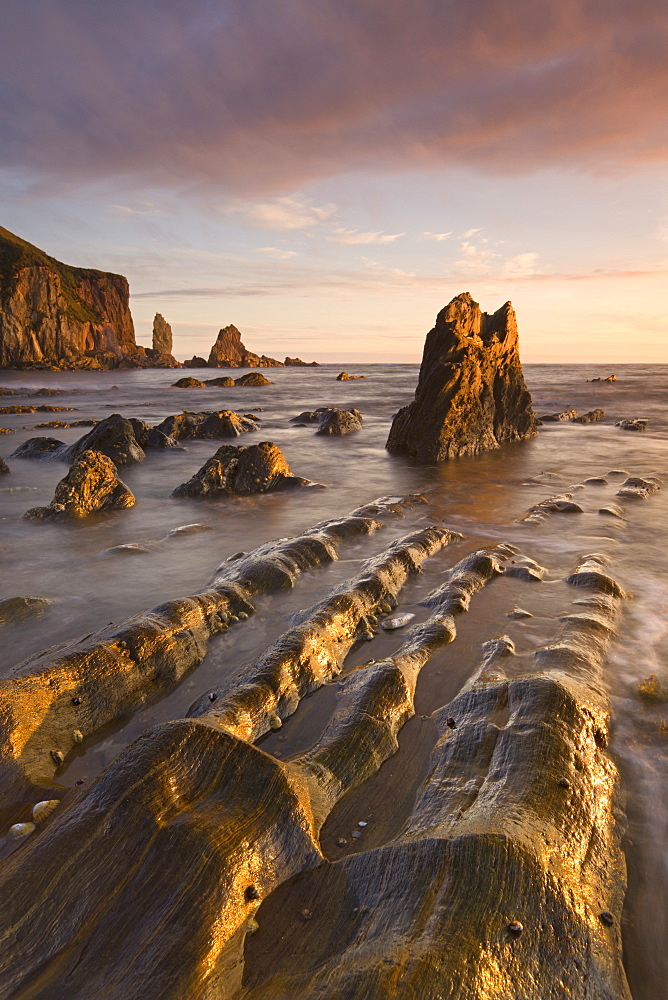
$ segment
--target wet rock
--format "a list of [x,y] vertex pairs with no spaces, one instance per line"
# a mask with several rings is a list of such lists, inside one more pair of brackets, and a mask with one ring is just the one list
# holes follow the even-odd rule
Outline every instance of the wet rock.
[[60,440],[48,437],[35,437],[27,440],[14,451],[10,457],[15,458],[40,459],[45,459],[60,458],[67,446]]
[[75,407],[62,407],[46,405],[15,405],[11,406],[0,407],[0,414],[19,414],[41,412],[70,412],[75,410]]
[[615,425],[626,431],[631,431],[640,432],[645,431],[649,421],[646,419],[623,419],[625,420],[615,422]]
[[604,516],[608,516],[620,519],[624,519],[624,511],[620,505],[612,502],[598,509],[598,513]]
[[[135,427],[131,421],[118,414],[113,414],[97,423],[93,429],[57,456],[63,461],[74,462],[87,451],[95,451],[107,456],[117,465],[124,465],[145,460],[145,453],[135,437]],[[144,425],[138,421],[137,426]]]
[[543,521],[554,513],[583,513],[583,508],[572,499],[573,494],[569,492],[565,492],[548,498],[530,507],[524,516],[521,520],[533,523],[539,523]]
[[513,556],[504,565],[503,572],[505,576],[512,577],[523,580],[527,582],[542,581],[548,574],[548,569],[540,565],[534,560],[529,557],[523,556]]
[[584,424],[601,421],[605,419],[605,414],[603,410],[599,408],[593,410],[581,415],[573,417],[571,421]]
[[[330,408],[323,413],[322,417],[319,421],[319,425],[316,435],[333,435],[342,436],[362,429],[362,415],[357,409],[347,410]],[[322,411],[315,411],[317,414]]]
[[365,379],[367,375],[352,375],[346,372],[342,372],[336,377],[338,381],[344,381],[361,379]]
[[588,486],[592,485],[597,486],[602,486],[607,485],[607,480],[603,477],[597,476],[595,477],[588,477],[583,481],[583,485]]
[[205,384],[214,386],[223,387],[231,387],[235,385],[235,380],[228,376],[224,376],[205,380]]
[[94,512],[124,509],[134,505],[135,498],[128,488],[117,478],[115,465],[106,455],[92,451],[86,451],[72,466],[67,475],[56,486],[54,497],[49,507],[38,507],[27,511],[23,516],[29,520],[43,520],[53,518],[83,518]]
[[10,473],[10,468],[2,457],[0,457],[0,475]]
[[247,367],[276,367],[283,366],[281,362],[263,355],[259,356],[247,350],[241,340],[240,331],[232,324],[219,331],[217,339],[211,349],[208,361],[208,367],[236,368]]
[[386,446],[392,454],[405,454],[420,462],[436,462],[497,448],[506,442],[523,440],[536,435],[536,426],[529,393],[524,382],[519,356],[516,320],[511,305],[507,303],[491,316],[482,312],[469,293],[462,293],[440,312],[433,330],[427,335],[415,399],[395,416]]
[[52,601],[43,597],[22,596],[0,600],[0,628],[10,623],[19,622],[38,617],[50,610],[53,605]]
[[247,495],[311,485],[309,481],[293,475],[283,454],[276,444],[269,442],[262,442],[256,445],[244,446],[223,445],[190,480],[175,489],[172,495],[194,497],[227,494]]
[[616,495],[626,499],[644,499],[661,489],[661,480],[653,476],[645,477],[628,477],[621,486]]
[[39,423],[35,425],[35,428],[61,428],[94,426],[98,422],[94,420],[86,420],[68,421],[55,419],[50,421]]
[[258,372],[250,372],[234,381],[235,386],[264,386],[272,384],[265,376]]
[[542,414],[539,418],[543,423],[548,422],[557,422],[574,421],[578,419],[578,410],[568,410],[550,414]]
[[518,607],[514,607],[508,613],[507,611],[506,617],[513,619],[524,619],[533,617],[532,613],[523,609]]
[[205,382],[202,381],[193,377],[182,377],[172,384],[172,387],[191,388],[201,388],[205,387]]
[[185,412],[165,418],[157,427],[156,430],[173,438],[178,441],[192,439],[215,439],[240,436],[241,434],[259,429],[259,418],[249,415],[242,415],[230,410],[219,411]]
[[129,421],[133,429],[137,443],[143,448],[154,449],[160,449],[178,447],[177,441],[152,426],[148,422],[135,418],[130,418]]
[[101,555],[112,555],[129,556],[149,554],[151,550],[146,546],[139,543],[123,543],[106,549],[102,551]]

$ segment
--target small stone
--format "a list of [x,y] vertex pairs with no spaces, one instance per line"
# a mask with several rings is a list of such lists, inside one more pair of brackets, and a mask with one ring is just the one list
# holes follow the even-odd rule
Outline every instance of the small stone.
[[244,611],[240,611],[238,614],[238,619],[240,620],[244,620],[248,618],[250,616]]
[[358,830],[353,830],[351,834],[352,838],[357,839],[359,839],[362,835],[362,833]]
[[248,901],[256,900],[260,898],[260,893],[254,885],[251,885],[246,888],[245,893],[245,899]]
[[83,733],[79,730],[74,730],[72,734],[73,741],[78,744],[83,742],[84,738]]
[[392,609],[390,604],[386,602],[385,601],[382,605],[381,603],[379,610],[384,614],[388,614],[390,613]]
[[446,720],[446,726],[451,729],[455,729],[457,725],[455,719],[452,717],[448,717]]
[[336,844],[338,847],[342,847],[346,846],[348,842],[346,838],[342,837],[340,837],[336,839]]
[[239,622],[239,617],[235,616],[236,615],[231,615],[228,620],[230,624]]
[[272,730],[277,730],[281,728],[283,724],[282,720],[279,714],[274,712],[269,715],[269,724]]
[[362,828],[366,827],[368,825],[366,821],[358,821],[358,826]]
[[71,699],[71,701],[72,705],[77,706],[81,704],[81,699],[76,696]]
[[50,754],[55,764],[58,766],[62,765],[65,759],[65,755],[61,751],[57,750],[51,750]]
[[77,779],[75,783],[77,785],[82,785],[85,783],[85,779],[81,778],[82,779]]
[[614,923],[614,917],[612,913],[608,910],[604,910],[600,913],[599,918],[604,925],[608,926],[612,926]]
[[509,922],[507,926],[509,933],[518,938],[522,933],[524,929],[522,923],[516,920],[512,920],[514,921]]
[[217,698],[217,696],[216,692],[210,692],[208,695],[209,701],[214,702]]
[[307,907],[301,910],[299,915],[301,920],[304,922],[308,922],[312,917],[312,913]]
[[557,785],[562,788],[568,790],[571,788],[571,784],[569,780],[565,778],[561,778],[557,781]]
[[373,640],[374,636],[374,634],[373,633],[369,631],[362,634],[361,638],[365,641],[369,641]]
[[247,931],[250,935],[256,933],[259,929],[259,925],[257,921],[253,919],[249,919],[246,925]]

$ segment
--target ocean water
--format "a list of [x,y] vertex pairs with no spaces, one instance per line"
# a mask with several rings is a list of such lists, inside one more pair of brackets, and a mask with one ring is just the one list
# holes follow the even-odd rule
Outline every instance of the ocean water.
[[[47,646],[82,635],[168,600],[201,591],[227,556],[275,538],[293,535],[328,517],[339,516],[380,496],[423,492],[429,502],[388,523],[379,534],[342,545],[337,563],[304,574],[292,591],[262,598],[254,618],[212,641],[205,661],[162,699],[82,745],[59,777],[64,786],[96,774],[149,725],[185,715],[190,705],[221,675],[260,653],[288,626],[291,613],[313,604],[337,584],[358,572],[361,561],[415,527],[440,523],[464,533],[464,539],[431,559],[401,594],[401,608],[428,617],[418,602],[442,580],[445,570],[473,548],[508,540],[548,568],[552,586],[535,589],[518,580],[489,585],[459,620],[457,641],[436,655],[422,673],[416,695],[416,716],[402,730],[399,751],[360,792],[341,802],[323,830],[323,849],[364,810],[374,817],[362,847],[389,840],[408,814],[436,735],[429,715],[453,697],[479,663],[481,642],[506,632],[524,654],[549,640],[572,598],[563,580],[583,552],[606,551],[612,558],[612,573],[632,595],[605,670],[614,713],[611,752],[622,774],[626,791],[629,886],[623,929],[627,971],[635,1000],[656,1000],[665,996],[668,877],[668,704],[647,705],[638,697],[637,684],[652,673],[668,685],[668,491],[633,505],[625,522],[597,515],[602,501],[613,499],[621,478],[577,491],[584,514],[555,515],[539,526],[518,521],[530,505],[585,479],[614,471],[668,476],[668,366],[525,365],[524,370],[537,414],[602,407],[607,420],[596,424],[546,423],[534,440],[436,467],[420,467],[383,449],[394,412],[413,398],[418,365],[354,365],[345,369],[366,379],[336,382],[340,366],[265,370],[272,386],[191,389],[170,387],[181,373],[166,370],[62,373],[0,372],[0,387],[66,390],[54,397],[0,396],[0,405],[43,403],[74,408],[71,413],[1,414],[0,454],[8,460],[12,474],[0,477],[0,599],[21,595],[44,596],[54,603],[43,617],[2,628],[0,670],[3,674]],[[135,508],[69,525],[22,521],[26,508],[49,503],[67,467],[59,462],[10,459],[9,454],[30,436],[49,435],[71,444],[88,428],[34,429],[38,423],[56,419],[100,419],[116,412],[156,423],[173,412],[226,408],[261,416],[261,428],[235,442],[275,441],[296,473],[327,488],[254,497],[201,500],[171,498],[172,489],[189,478],[217,448],[219,441],[189,441],[183,450],[148,451],[146,460],[119,472],[138,500]],[[335,703],[334,684],[307,698],[279,734],[266,737],[263,745],[274,754],[288,756],[315,741]],[[363,413],[364,429],[343,438],[317,437],[313,426],[296,427],[289,419],[316,406],[356,407]],[[401,639],[388,632],[352,653],[346,667],[391,653]],[[645,433],[623,432],[613,421],[645,417],[649,422]],[[208,531],[171,537],[170,530],[194,522],[206,524]],[[516,622],[505,617],[513,604],[528,608],[534,617]],[[146,551],[124,555],[107,550],[124,543],[139,543]],[[615,372],[616,383],[585,381]]]

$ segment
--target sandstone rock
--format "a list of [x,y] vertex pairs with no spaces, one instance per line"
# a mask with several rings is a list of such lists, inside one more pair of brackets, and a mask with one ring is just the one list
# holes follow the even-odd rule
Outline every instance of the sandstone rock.
[[0,475],[10,473],[11,470],[4,459],[0,457]]
[[294,358],[286,357],[283,364],[286,366],[319,366],[319,363],[315,361],[310,362],[306,362],[298,358]]
[[264,376],[258,372],[250,372],[239,378],[234,380],[234,384],[237,386],[263,386],[273,384]]
[[[56,457],[69,462],[75,461],[87,450],[99,452],[108,457],[117,465],[124,465],[144,460],[145,455],[135,436],[135,429],[132,422],[118,414],[112,414],[95,425],[93,429]],[[144,423],[138,421],[138,426]]]
[[221,411],[185,412],[168,417],[157,426],[156,430],[178,441],[189,439],[214,439],[239,436],[244,433],[259,429],[259,419],[251,415],[240,415],[230,409]]
[[185,377],[178,379],[174,384],[173,382],[172,387],[193,388],[201,388],[205,387],[205,383],[202,381],[193,377]]
[[222,387],[231,387],[235,385],[235,380],[228,376],[227,376],[204,380],[206,385],[210,385]]
[[631,431],[640,432],[645,431],[649,421],[646,419],[625,419],[621,421],[617,421],[615,425],[626,431]]
[[364,375],[352,375],[346,372],[342,372],[335,378],[339,381],[355,380],[360,379],[364,379],[368,376]]
[[661,489],[661,480],[654,476],[646,476],[644,477],[628,477],[621,486],[616,495],[626,499],[644,499]]
[[56,486],[54,498],[49,507],[39,507],[28,510],[23,516],[30,520],[43,520],[53,518],[83,518],[96,511],[123,509],[134,505],[135,498],[128,488],[117,478],[115,465],[105,454],[93,451],[86,451],[74,463],[66,476]]
[[584,424],[601,421],[605,419],[605,414],[603,410],[599,408],[597,408],[582,415],[571,418],[573,422],[581,423]]
[[309,481],[292,475],[289,465],[278,446],[270,442],[262,442],[256,445],[244,446],[223,445],[190,480],[175,489],[172,496],[214,496],[227,493],[246,495],[309,485]]
[[29,596],[22,596],[0,600],[0,628],[10,623],[25,621],[38,617],[50,610],[53,605],[52,601],[46,598]]
[[43,459],[60,458],[63,454],[67,446],[60,440],[49,437],[35,437],[27,440],[14,451],[10,457],[15,458]]
[[207,360],[199,356],[192,356],[194,357],[184,362],[184,368],[207,368]]
[[122,365],[135,366],[145,364],[145,351],[135,343],[134,329],[129,307],[129,290],[126,278],[120,275],[65,265],[5,229],[0,228],[0,275],[4,297],[0,308],[0,367],[27,368],[115,368]]
[[554,422],[575,421],[578,417],[578,410],[568,410],[555,413],[541,415],[539,419],[543,422]]
[[482,312],[469,293],[462,293],[439,313],[434,329],[427,335],[415,399],[395,416],[386,446],[393,454],[406,454],[420,462],[437,462],[496,448],[505,442],[522,440],[535,436],[536,430],[530,395],[524,381],[519,357],[516,321],[511,305],[507,303],[491,316]]
[[156,313],[153,321],[152,340],[152,349],[159,354],[165,354],[172,355],[173,340],[171,326],[160,313]]
[[322,415],[316,435],[345,435],[362,429],[362,414],[356,409],[348,410],[332,408],[325,411]]
[[212,347],[208,361],[208,367],[238,368],[243,367],[275,367],[282,366],[282,362],[265,356],[259,356],[247,350],[241,341],[241,334],[235,326],[230,325],[220,330],[216,341]]

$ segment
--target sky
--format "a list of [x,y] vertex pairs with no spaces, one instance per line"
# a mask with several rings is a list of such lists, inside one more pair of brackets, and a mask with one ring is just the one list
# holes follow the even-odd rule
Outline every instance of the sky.
[[66,263],[123,273],[129,278],[137,341],[150,347],[153,314],[160,311],[173,327],[175,356],[207,355],[220,327],[234,323],[248,349],[280,358],[287,355],[325,362],[417,362],[438,310],[466,290],[490,313],[510,299],[517,313],[522,361],[602,364],[668,361],[668,6],[659,0],[222,0],[4,0],[0,56],[0,224]]

